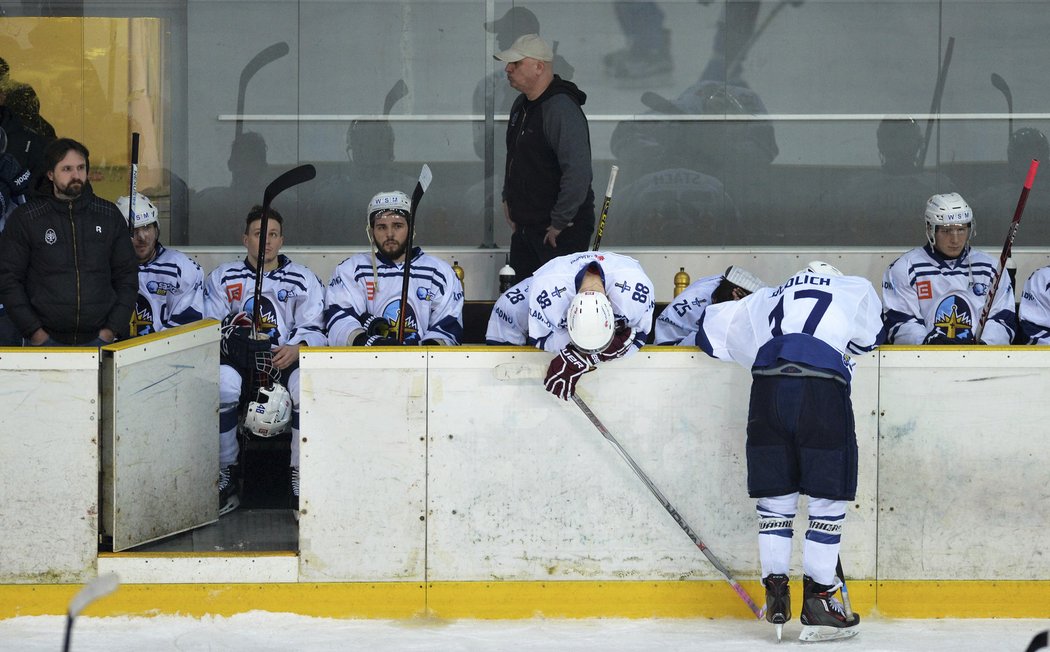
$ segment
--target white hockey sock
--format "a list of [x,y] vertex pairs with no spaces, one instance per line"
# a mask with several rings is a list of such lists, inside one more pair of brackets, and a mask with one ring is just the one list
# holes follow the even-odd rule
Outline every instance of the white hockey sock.
[[803,546],[803,572],[819,584],[835,585],[836,568],[841,542],[841,533],[846,510],[846,501],[837,501],[811,497],[808,502],[809,524]]
[[759,534],[758,539],[763,578],[771,574],[789,574],[792,548],[793,524],[798,498],[798,492],[788,495],[762,498],[758,499],[756,507],[759,518]]

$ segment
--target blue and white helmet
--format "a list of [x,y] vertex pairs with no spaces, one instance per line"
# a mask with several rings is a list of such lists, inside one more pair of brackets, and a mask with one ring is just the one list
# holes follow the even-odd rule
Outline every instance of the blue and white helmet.
[[271,437],[281,434],[289,429],[291,421],[293,404],[290,394],[283,384],[275,382],[271,385],[260,388],[255,399],[248,404],[245,415],[244,427],[257,436],[262,437]]
[[950,193],[933,195],[928,200],[925,211],[926,233],[929,244],[933,246],[935,242],[934,235],[937,226],[962,225],[970,225],[970,230],[968,242],[972,240],[976,230],[976,226],[972,210],[960,193]]
[[[155,205],[145,196],[136,192],[135,197],[134,210],[135,214],[134,223],[134,229],[158,222],[158,211]],[[127,222],[129,215],[130,196],[126,195],[118,198],[115,203]]]

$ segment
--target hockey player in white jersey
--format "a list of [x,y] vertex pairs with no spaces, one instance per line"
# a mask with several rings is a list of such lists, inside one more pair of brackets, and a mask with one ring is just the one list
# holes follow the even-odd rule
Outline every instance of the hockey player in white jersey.
[[[134,233],[132,241],[139,264],[139,290],[135,310],[131,315],[130,336],[135,337],[190,323],[203,318],[203,272],[196,262],[181,252],[164,247],[159,240],[158,210],[150,200],[137,192],[134,204]],[[129,214],[130,196],[122,196],[114,202],[127,221]]]
[[336,267],[328,287],[325,313],[329,345],[338,346],[459,345],[463,334],[462,316],[464,297],[462,285],[449,264],[414,247],[412,252],[404,342],[398,342],[396,329],[400,313],[408,230],[410,200],[402,191],[380,192],[369,201],[367,216],[367,234],[374,248],[369,254],[357,254],[343,261]]
[[925,215],[927,244],[907,252],[890,265],[883,277],[884,320],[887,330],[887,344],[1011,344],[1015,330],[1014,290],[1009,277],[1005,275],[995,296],[980,342],[975,342],[975,332],[996,272],[996,262],[988,255],[971,247],[976,224],[971,208],[958,193],[933,195],[926,204]]
[[708,306],[725,301],[739,300],[752,293],[765,285],[758,277],[740,266],[730,266],[724,274],[709,276],[699,279],[691,284],[669,303],[656,319],[654,344],[659,345],[676,345],[691,346],[695,345],[695,335],[701,315]]
[[1023,340],[1025,344],[1039,345],[1050,345],[1050,266],[1035,270],[1028,278],[1024,286],[1018,311],[1018,321],[1023,334]]
[[636,259],[609,252],[594,251],[569,254],[548,261],[533,274],[528,295],[528,343],[558,355],[550,362],[545,379],[546,390],[565,401],[573,397],[578,379],[599,364],[631,355],[642,347],[652,326],[655,298],[654,285]]
[[873,350],[883,337],[879,297],[867,279],[844,275],[826,263],[814,262],[775,288],[763,288],[739,301],[714,304],[703,312],[695,343],[714,358],[737,362],[752,372],[746,448],[749,496],[756,499],[759,519],[759,549],[767,601],[766,619],[777,626],[778,640],[791,614],[789,578],[794,518],[800,493],[808,496],[809,523],[803,548],[802,640],[827,640],[855,635],[860,616],[848,614],[834,595],[841,585],[836,568],[847,501],[854,501],[857,483],[858,454],[850,392],[854,356]]
[[488,323],[486,333],[486,345],[525,345],[528,338],[528,295],[532,277],[530,276],[507,290],[497,299],[493,306]]
[[[248,213],[243,241],[247,254],[243,260],[220,265],[208,276],[205,286],[205,316],[223,321],[223,354],[220,367],[220,481],[220,515],[231,511],[240,505],[232,475],[240,451],[237,439],[238,408],[242,401],[250,401],[244,424],[257,435],[274,436],[287,423],[291,428],[291,489],[296,502],[299,494],[299,456],[300,444],[298,416],[300,390],[298,360],[300,345],[325,346],[326,340],[323,330],[324,286],[312,271],[279,253],[283,242],[283,219],[276,210],[270,209],[264,258],[259,333],[267,337],[260,342],[251,338],[255,285],[262,207],[257,205]],[[255,388],[259,394],[242,396],[242,389],[247,392],[257,374],[267,372],[271,360],[278,379],[270,377],[268,385]],[[257,357],[267,362],[259,366],[256,354],[261,350],[270,354]],[[289,415],[284,402],[290,398],[292,408]]]

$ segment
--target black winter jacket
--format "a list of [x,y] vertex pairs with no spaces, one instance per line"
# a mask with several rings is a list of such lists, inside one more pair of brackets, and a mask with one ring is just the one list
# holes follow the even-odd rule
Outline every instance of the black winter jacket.
[[12,213],[0,238],[0,300],[19,331],[27,338],[41,327],[57,342],[76,345],[91,342],[102,328],[109,328],[120,338],[127,336],[138,289],[138,265],[125,220],[115,205],[94,195],[89,182],[85,183],[83,193],[74,201],[55,198],[51,183],[45,183],[31,199]]

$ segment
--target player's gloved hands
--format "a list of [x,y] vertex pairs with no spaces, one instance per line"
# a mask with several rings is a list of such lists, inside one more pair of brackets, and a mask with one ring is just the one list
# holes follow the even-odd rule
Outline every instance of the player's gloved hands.
[[381,336],[387,336],[391,330],[391,326],[388,320],[381,316],[370,316],[363,322],[362,326],[365,330],[367,335],[370,337],[378,335]]
[[605,362],[623,357],[629,352],[634,345],[635,333],[634,329],[627,327],[623,322],[618,322],[616,331],[609,345],[602,351],[591,357],[599,362]]
[[572,347],[567,345],[549,364],[545,380],[545,390],[566,401],[575,395],[576,385],[580,377],[591,369],[587,359]]
[[235,314],[230,314],[223,318],[222,323],[222,328],[224,331],[228,328],[239,327],[251,328],[253,324],[250,316],[246,312],[242,311]]

